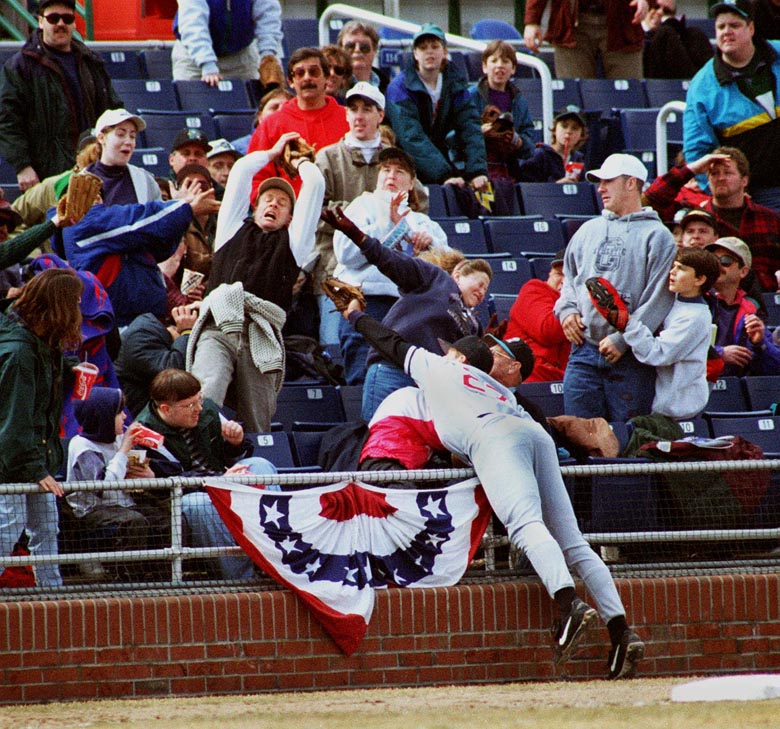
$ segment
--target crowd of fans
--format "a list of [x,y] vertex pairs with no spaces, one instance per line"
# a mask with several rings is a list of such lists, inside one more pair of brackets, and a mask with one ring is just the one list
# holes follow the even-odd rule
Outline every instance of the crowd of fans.
[[[286,336],[301,334],[340,353],[346,384],[362,384],[366,438],[356,468],[417,467],[447,450],[438,439],[399,454],[388,445],[386,396],[415,383],[409,371],[375,348],[333,308],[320,287],[331,276],[362,287],[366,312],[420,348],[491,334],[494,353],[517,364],[510,381],[563,381],[566,414],[622,422],[653,412],[676,420],[700,414],[717,375],[780,374],[780,345],[768,326],[762,293],[777,291],[780,265],[780,195],[775,162],[780,144],[780,43],[755,34],[754,6],[747,0],[714,5],[716,45],[712,61],[704,50],[685,67],[693,77],[685,111],[685,161],[654,181],[637,157],[617,152],[592,171],[583,169],[589,128],[582,110],[568,106],[554,116],[551,144],[535,143],[534,123],[514,78],[516,47],[493,40],[482,53],[482,79],[471,84],[448,59],[447,39],[440,27],[425,23],[413,36],[409,65],[393,78],[374,64],[380,38],[374,28],[356,20],[345,24],[334,46],[295,49],[281,69],[279,4],[273,0],[240,3],[203,30],[202,2],[180,2],[172,75],[213,85],[225,78],[258,79],[263,91],[253,131],[241,140],[209,139],[198,129],[182,129],[171,143],[169,178],[157,179],[129,162],[147,122],[121,103],[98,55],[74,37],[74,4],[69,0],[41,0],[36,31],[0,72],[0,155],[16,169],[21,196],[12,205],[0,200],[0,294],[0,399],[0,481],[40,483],[41,493],[0,497],[0,552],[10,554],[26,529],[32,551],[57,552],[57,504],[80,529],[112,534],[112,549],[144,548],[165,543],[165,503],[114,489],[64,496],[57,477],[105,481],[185,474],[274,473],[274,465],[251,458],[245,434],[269,431],[285,376]],[[447,185],[460,200],[511,189],[516,181],[579,182],[596,183],[604,213],[584,223],[551,263],[547,280],[532,280],[521,288],[505,329],[485,328],[475,311],[488,295],[493,271],[488,260],[468,258],[450,247],[442,226],[428,215],[428,184]],[[596,58],[610,78],[641,77],[644,48],[645,70],[669,54],[685,25],[671,2],[581,2],[576,19],[568,2],[552,0],[548,33],[559,77],[596,75]],[[184,515],[192,545],[227,546],[233,541],[202,490],[185,496]],[[55,212],[72,176],[83,169],[101,178],[101,197],[78,223]],[[87,400],[74,396],[73,367],[80,361],[98,365],[97,380]],[[543,0],[527,5],[525,41],[531,51],[539,49]],[[247,560],[226,557],[218,564],[221,576],[243,579],[253,571]],[[165,446],[134,455],[143,439],[140,423],[165,436]],[[36,571],[37,584],[59,586],[63,578],[55,566]],[[316,149],[316,159],[290,158],[289,150],[299,138]],[[113,579],[133,579],[132,570],[116,570]],[[101,564],[84,570],[105,577]]]

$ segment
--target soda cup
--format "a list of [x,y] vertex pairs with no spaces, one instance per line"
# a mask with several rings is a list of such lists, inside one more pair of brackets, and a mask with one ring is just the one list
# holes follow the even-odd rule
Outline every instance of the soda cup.
[[183,272],[180,290],[183,295],[186,295],[202,282],[205,274],[185,268]]
[[161,434],[145,426],[140,426],[136,431],[139,437],[135,441],[136,445],[144,446],[148,448],[157,449],[164,444],[164,436]]
[[75,399],[86,400],[89,396],[90,392],[97,378],[99,371],[97,366],[88,362],[82,362],[73,368],[75,376],[74,391],[73,391]]

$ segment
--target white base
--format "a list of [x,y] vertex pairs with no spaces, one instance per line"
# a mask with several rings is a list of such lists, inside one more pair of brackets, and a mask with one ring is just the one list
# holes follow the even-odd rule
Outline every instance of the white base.
[[671,700],[677,702],[734,701],[762,700],[780,697],[780,675],[772,674],[751,674],[747,675],[724,676],[709,678],[672,687]]

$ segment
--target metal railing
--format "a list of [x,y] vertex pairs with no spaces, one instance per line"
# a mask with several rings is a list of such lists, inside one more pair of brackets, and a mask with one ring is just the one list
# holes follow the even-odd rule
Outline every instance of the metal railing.
[[[330,21],[334,18],[347,18],[365,21],[375,26],[388,28],[412,34],[418,30],[421,25],[345,4],[337,3],[327,7],[319,18],[319,40],[321,47],[330,43]],[[552,77],[548,65],[542,60],[530,54],[517,52],[516,58],[519,65],[532,67],[539,75],[542,91],[542,121],[544,142],[550,144],[553,115]],[[445,36],[449,47],[481,52],[486,47],[487,43],[446,32]],[[382,45],[411,43],[403,41],[383,41]]]
[[656,119],[656,155],[657,175],[660,176],[666,173],[669,169],[668,160],[668,143],[667,120],[671,113],[683,113],[686,107],[686,103],[682,101],[670,101],[660,108],[659,112]]

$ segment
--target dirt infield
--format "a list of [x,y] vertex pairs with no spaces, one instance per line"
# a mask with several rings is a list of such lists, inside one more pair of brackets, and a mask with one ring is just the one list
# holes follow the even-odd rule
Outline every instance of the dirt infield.
[[534,727],[577,729],[616,729],[620,727],[663,729],[758,727],[778,727],[780,700],[699,704],[673,704],[670,700],[671,687],[693,679],[643,679],[621,682],[563,682],[454,687],[208,697],[64,703],[38,706],[3,707],[0,711],[0,729],[106,727],[172,729],[210,727],[294,727],[298,729],[333,727],[340,729],[454,729],[479,727],[523,729]]

